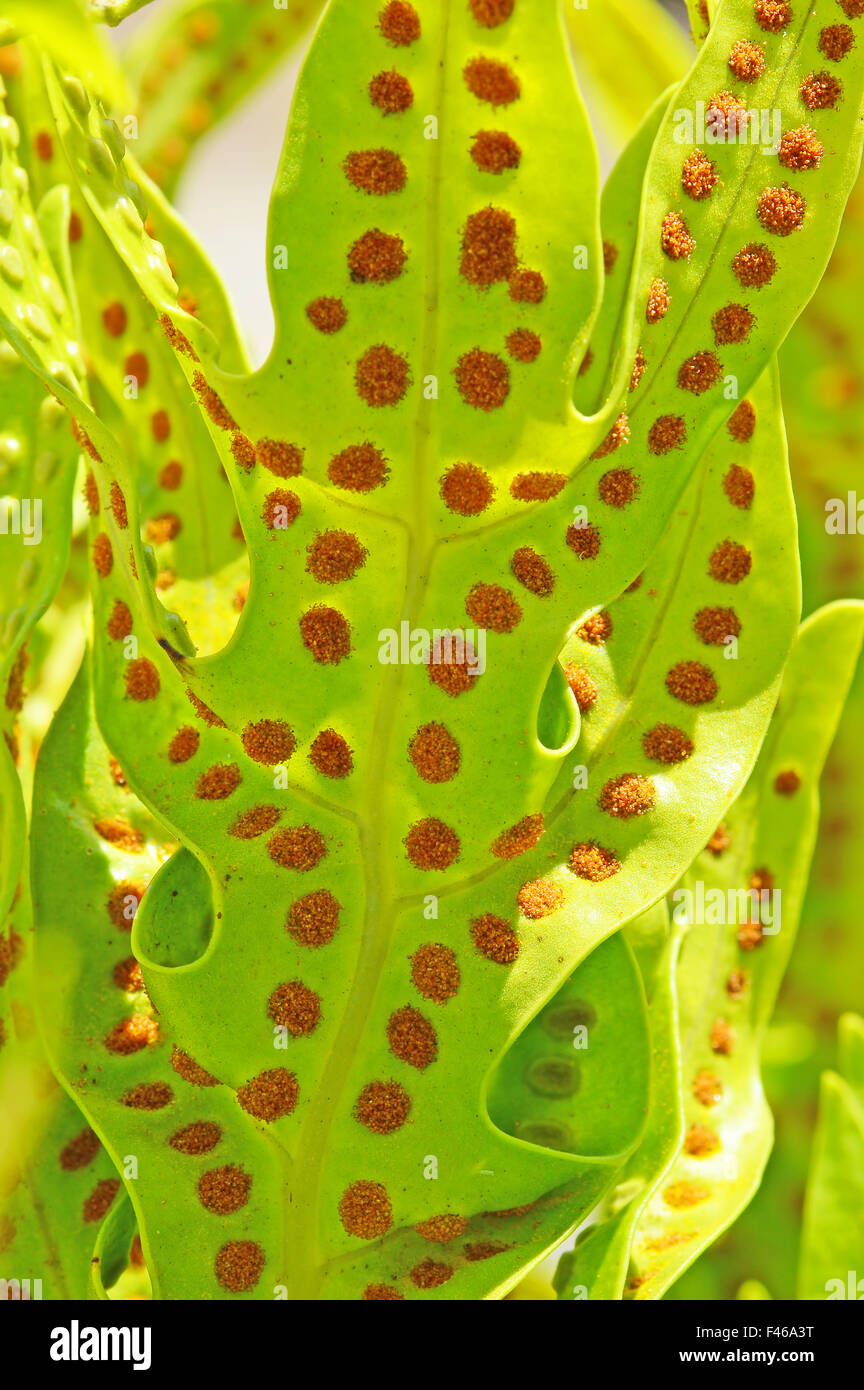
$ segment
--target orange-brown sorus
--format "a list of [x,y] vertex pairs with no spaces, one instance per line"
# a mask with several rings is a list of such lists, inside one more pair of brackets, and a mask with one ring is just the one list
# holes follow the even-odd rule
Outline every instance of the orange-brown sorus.
[[673,260],[689,259],[695,249],[696,243],[679,213],[671,212],[664,217],[661,228],[661,247],[665,255]]
[[792,19],[792,8],[785,0],[756,0],[754,7],[754,12],[757,23],[764,31],[772,33],[780,32],[788,26]]
[[263,1071],[236,1090],[237,1101],[241,1108],[254,1117],[269,1123],[293,1113],[299,1097],[299,1086],[295,1075],[282,1066]]
[[760,195],[757,205],[757,215],[762,226],[771,234],[786,237],[803,226],[807,206],[805,197],[785,184],[778,187],[767,187]]
[[459,859],[460,852],[460,841],[455,831],[438,818],[427,817],[415,822],[409,829],[404,839],[407,858],[416,868],[427,871],[444,871]]
[[379,13],[378,26],[383,37],[393,46],[407,46],[419,39],[421,34],[421,24],[419,16],[413,5],[404,0],[390,0]]
[[524,328],[513,330],[506,338],[506,344],[509,355],[515,360],[527,364],[534,362],[542,351],[542,341],[536,333]]
[[709,351],[700,351],[684,361],[678,371],[677,381],[678,387],[699,396],[718,383],[722,376],[722,365],[714,353]]
[[408,359],[385,344],[378,344],[369,348],[358,360],[355,369],[355,387],[360,398],[369,406],[376,409],[395,406],[403,399],[411,382]]
[[151,416],[151,431],[154,438],[158,443],[164,443],[170,438],[171,432],[171,422],[168,413],[164,410],[158,410]]
[[517,142],[506,132],[482,130],[474,134],[471,150],[471,157],[475,165],[481,172],[499,175],[506,171],[518,168],[521,161],[521,149]]
[[192,383],[193,389],[200,403],[210,419],[217,427],[233,434],[237,429],[236,423],[219,396],[209,385],[201,372],[196,372],[193,376]]
[[335,530],[318,533],[307,548],[306,571],[321,583],[334,584],[350,579],[365,563],[368,552],[353,533]]
[[143,389],[148,385],[150,377],[149,361],[144,353],[137,351],[128,355],[124,364],[124,374],[128,377],[134,378],[139,388]]
[[169,1145],[178,1152],[195,1156],[211,1152],[221,1140],[222,1131],[219,1125],[211,1121],[198,1121],[185,1126],[173,1133],[168,1140]]
[[338,1205],[338,1211],[341,1223],[348,1234],[369,1240],[383,1236],[392,1227],[392,1207],[384,1184],[367,1180],[361,1180],[353,1183],[344,1191]]
[[159,1031],[158,1024],[152,1019],[142,1014],[135,1014],[123,1020],[112,1028],[102,1041],[106,1050],[117,1056],[131,1055],[158,1041]]
[[510,374],[506,363],[497,355],[475,348],[461,357],[453,371],[459,392],[464,402],[473,407],[487,412],[503,407],[510,390]]
[[127,695],[135,701],[142,702],[156,698],[160,690],[160,681],[157,669],[153,663],[147,658],[138,659],[127,662],[124,674],[124,682]]
[[337,664],[347,657],[351,649],[351,632],[347,619],[338,611],[324,605],[314,605],[302,615],[299,625],[302,642],[317,663],[325,665]]
[[493,842],[491,849],[493,855],[502,859],[510,859],[518,857],[535,847],[544,832],[544,820],[542,812],[526,816],[501,833]]
[[509,280],[517,268],[516,245],[516,222],[506,209],[489,206],[469,216],[462,234],[460,273],[470,283],[481,288],[486,288],[495,283]]
[[116,964],[112,973],[112,979],[114,984],[123,991],[129,993],[138,993],[144,991],[144,982],[139,963],[132,957],[128,957]]
[[[764,937],[762,925],[759,921],[748,920],[740,925],[737,932],[737,941],[740,949],[749,952],[762,945]],[[727,990],[730,994],[734,995],[736,990]],[[738,989],[737,993],[742,992]]]
[[564,891],[550,880],[538,879],[523,885],[517,895],[517,902],[522,913],[533,920],[539,920],[555,912],[564,904]]
[[383,148],[350,152],[342,166],[346,178],[358,190],[370,195],[385,196],[400,192],[404,187],[407,180],[407,170],[401,158],[396,152]]
[[653,807],[655,802],[655,789],[652,780],[637,774],[626,773],[607,781],[602,789],[598,802],[600,809],[616,818],[627,819],[643,815]]
[[321,775],[337,779],[346,778],[353,770],[354,764],[352,751],[345,738],[333,729],[325,729],[318,734],[311,745],[308,756],[311,764]]
[[631,392],[637,388],[647,365],[646,359],[641,348],[638,348],[634,358],[628,390]]
[[665,684],[672,697],[686,704],[694,706],[711,702],[717,697],[718,687],[715,677],[708,667],[696,661],[682,661],[673,666],[666,675]]
[[777,262],[769,248],[763,244],[750,242],[737,253],[732,262],[732,270],[742,287],[761,289],[770,282],[777,270]]
[[575,844],[568,860],[570,870],[579,878],[596,883],[606,881],[620,871],[621,863],[615,852],[601,846],[594,841]]
[[492,29],[502,25],[512,16],[515,0],[469,0],[469,7],[476,22],[483,27]]
[[306,305],[306,315],[310,322],[317,330],[326,335],[331,335],[340,331],[348,321],[348,315],[344,303],[340,298],[331,296],[320,296]]
[[97,1135],[88,1127],[67,1142],[61,1151],[59,1158],[60,1167],[67,1171],[73,1171],[81,1169],[91,1163],[101,1149],[101,1143]]
[[328,467],[328,477],[335,485],[348,491],[364,493],[371,491],[385,483],[389,475],[389,470],[386,459],[380,450],[370,443],[365,443],[348,447],[333,458]]
[[263,719],[245,727],[242,732],[241,739],[244,750],[252,760],[266,766],[274,766],[287,762],[294,753],[296,746],[296,738],[289,725],[283,720]]
[[582,713],[590,709],[596,701],[599,691],[596,683],[591,675],[583,668],[571,662],[564,667],[564,675]]
[[285,868],[301,872],[308,872],[315,868],[327,852],[325,840],[319,831],[310,825],[306,824],[301,826],[277,830],[267,843],[268,854],[274,862]]
[[727,978],[726,985],[727,994],[734,998],[738,998],[745,994],[749,986],[749,976],[746,971],[739,969],[733,969]]
[[510,566],[513,573],[520,584],[537,597],[547,597],[554,591],[555,575],[547,561],[529,545],[516,550],[511,558]]
[[599,554],[601,546],[601,539],[599,531],[592,524],[580,525],[575,523],[568,527],[566,535],[566,542],[568,547],[579,559],[588,560],[594,559]]
[[148,520],[145,527],[146,539],[154,544],[164,544],[176,538],[182,529],[182,523],[179,517],[174,513],[166,512]]
[[724,646],[729,637],[737,637],[741,630],[741,623],[733,609],[718,607],[707,607],[698,611],[694,618],[693,627],[700,640],[707,645]]
[[271,829],[279,822],[282,813],[277,807],[262,805],[241,813],[230,827],[228,833],[236,838],[246,840],[256,838]]
[[125,307],[118,301],[112,301],[102,312],[102,319],[105,330],[111,337],[121,337],[126,331],[128,324],[128,317]]
[[404,1296],[393,1286],[379,1283],[367,1285],[362,1295],[362,1301],[404,1301]]
[[824,27],[820,33],[818,45],[819,50],[829,61],[838,62],[845,58],[853,46],[855,41],[854,31],[848,24],[838,24]]
[[718,174],[715,166],[701,150],[692,151],[684,163],[681,178],[682,186],[686,194],[696,201],[701,201],[709,196],[718,180]]
[[710,1045],[713,1052],[719,1055],[730,1055],[733,1049],[734,1041],[734,1034],[728,1022],[722,1018],[718,1018],[713,1025],[710,1037]]
[[801,786],[801,779],[799,774],[793,769],[786,769],[777,774],[774,784],[775,792],[782,796],[789,797],[795,794]]
[[436,722],[421,726],[412,737],[408,749],[408,756],[419,777],[427,783],[438,784],[450,781],[458,774],[461,760],[459,745],[443,724]]
[[451,466],[442,477],[440,484],[440,494],[447,508],[454,513],[465,516],[478,515],[488,507],[494,496],[494,486],[489,476],[482,468],[470,463],[458,463]]
[[746,468],[738,464],[733,464],[725,475],[723,481],[723,488],[726,495],[732,505],[741,510],[748,510],[752,506],[755,490],[755,485],[752,473]]
[[720,582],[737,584],[749,575],[752,563],[752,558],[748,548],[727,538],[717,546],[709,558],[709,572],[712,577]]
[[120,1180],[113,1178],[107,1178],[99,1181],[86,1199],[83,1205],[82,1215],[85,1222],[89,1223],[102,1221],[107,1213],[120,1189]]
[[301,511],[301,504],[299,498],[293,492],[283,489],[276,489],[268,494],[265,498],[261,514],[262,520],[267,529],[276,531],[284,530],[294,522]]
[[731,93],[724,89],[711,97],[706,110],[706,129],[710,129],[717,138],[723,139],[723,135],[734,138],[740,135],[743,136],[750,119],[750,114],[745,104]]
[[460,973],[455,953],[448,947],[440,943],[426,943],[418,948],[410,958],[411,978],[415,987],[424,998],[443,1004],[456,995],[460,982]]
[[765,70],[765,51],[763,46],[744,39],[736,41],[733,45],[728,62],[729,68],[740,81],[753,82],[762,76]]
[[279,984],[269,998],[267,1004],[268,1015],[294,1038],[305,1037],[314,1032],[321,1020],[321,1001],[316,993],[298,980],[290,980],[288,984]]
[[218,1080],[197,1063],[188,1053],[175,1046],[172,1050],[170,1061],[173,1070],[184,1080],[189,1084],[201,1087],[211,1087],[219,1084]]
[[802,81],[799,91],[802,100],[807,109],[812,111],[833,108],[839,100],[842,94],[842,83],[835,77],[826,71],[821,71],[817,73],[812,72]]
[[474,686],[478,678],[471,670],[476,658],[470,643],[465,642],[464,657],[455,647],[449,651],[442,647],[440,652],[433,647],[427,669],[430,682],[450,698],[456,698],[470,691]]
[[521,85],[517,76],[507,64],[487,57],[478,56],[470,60],[463,70],[463,78],[469,90],[476,98],[496,107],[509,105],[518,99],[521,93]]
[[754,432],[756,421],[756,416],[754,408],[750,402],[745,400],[740,403],[727,422],[727,429],[732,438],[741,443],[749,442]]
[[414,1228],[415,1232],[424,1239],[436,1243],[447,1243],[462,1236],[467,1228],[468,1222],[467,1218],[448,1213],[444,1213],[427,1219],[417,1224]]
[[612,633],[613,629],[612,619],[607,610],[603,610],[588,619],[579,627],[577,635],[585,642],[593,646],[603,646]]
[[198,732],[190,726],[182,726],[173,737],[168,748],[168,757],[171,762],[177,764],[188,761],[198,750],[200,739]]
[[137,908],[144,895],[146,884],[124,880],[117,884],[108,895],[106,901],[107,912],[110,920],[118,930],[131,931]]
[[386,114],[398,114],[407,110],[413,105],[414,95],[410,81],[403,75],[394,70],[379,72],[370,80],[368,90],[371,103]]
[[693,1094],[700,1103],[707,1107],[714,1106],[722,1100],[723,1094],[722,1083],[714,1074],[706,1070],[701,1070],[694,1078],[692,1085]]
[[516,500],[524,502],[545,501],[551,500],[559,494],[568,481],[566,475],[560,473],[530,472],[516,475],[510,485],[511,496]]
[[157,1111],[167,1108],[173,1102],[174,1094],[170,1086],[162,1082],[153,1082],[139,1084],[122,1095],[122,1104],[128,1108],[150,1112]]
[[687,1180],[683,1180],[665,1187],[663,1194],[663,1200],[670,1207],[674,1209],[684,1209],[700,1204],[710,1196],[710,1188],[702,1184]]
[[400,236],[386,233],[376,228],[365,233],[353,243],[349,250],[347,260],[351,280],[357,284],[386,284],[392,282],[402,273],[407,257],[407,252]]
[[718,1151],[722,1145],[716,1132],[702,1125],[694,1124],[687,1129],[684,1141],[684,1149],[687,1154],[694,1157],[706,1157]]
[[777,153],[778,163],[793,171],[799,171],[818,168],[824,155],[824,147],[814,131],[810,127],[804,126],[783,133]]
[[511,278],[509,284],[509,297],[515,303],[538,304],[546,297],[546,284],[543,276],[538,272],[524,269],[516,272]]
[[238,1165],[227,1165],[220,1168],[209,1170],[202,1174],[198,1182],[198,1196],[201,1203],[207,1210],[219,1215],[226,1215],[238,1211],[248,1202],[253,1178]]
[[715,313],[712,318],[715,344],[719,346],[746,342],[755,324],[755,317],[746,306],[739,304],[729,304]]
[[269,439],[260,439],[255,447],[257,461],[265,468],[276,476],[283,478],[295,476],[302,472],[303,452],[297,445],[283,441],[276,441]]
[[339,928],[339,915],[343,907],[327,889],[318,889],[300,898],[293,903],[289,911],[285,929],[298,944],[315,949],[322,947],[331,941]]
[[467,614],[478,627],[502,634],[511,633],[522,619],[522,608],[511,592],[500,585],[477,583],[472,588],[467,597],[465,606]]
[[645,733],[642,739],[643,750],[649,759],[668,765],[673,765],[684,761],[690,757],[694,750],[693,740],[678,728],[661,722]]
[[217,1253],[214,1264],[214,1272],[217,1282],[228,1291],[235,1293],[247,1292],[258,1283],[267,1259],[262,1248],[256,1241],[228,1241]]
[[665,281],[659,278],[654,278],[650,284],[646,307],[646,318],[649,324],[654,324],[660,321],[668,311],[671,301],[667,285]]
[[101,578],[106,578],[111,572],[113,568],[113,550],[108,536],[104,533],[100,533],[95,538],[92,547],[92,557],[95,570]]
[[681,448],[687,439],[686,427],[683,418],[676,416],[668,415],[659,417],[651,426],[648,436],[648,447],[651,454],[661,455],[666,454],[674,448]]
[[[426,1290],[438,1287],[447,1282],[455,1272],[451,1265],[427,1258],[416,1265],[409,1271],[409,1276],[416,1287],[422,1290]],[[475,0],[479,4],[482,0]]]
[[239,767],[232,763],[213,765],[198,777],[195,788],[195,797],[202,800],[224,800],[231,796],[240,784],[242,779]]
[[473,943],[477,952],[492,962],[503,965],[510,965],[518,958],[520,947],[516,932],[506,920],[492,913],[485,913],[471,921],[470,926]]
[[94,828],[101,838],[127,853],[139,853],[143,851],[144,845],[144,838],[141,832],[127,821],[119,817],[101,818],[94,822]]
[[614,424],[601,443],[591,456],[594,459],[602,458],[616,451],[628,442],[630,437],[630,429],[626,413],[622,413],[617,418]]
[[183,479],[183,466],[178,460],[171,460],[161,470],[159,476],[159,486],[166,490],[175,490],[179,488]]
[[364,1086],[359,1095],[353,1111],[356,1120],[373,1133],[383,1135],[394,1133],[407,1121],[411,1108],[411,1099],[399,1082],[392,1081],[373,1081]]
[[93,472],[88,470],[85,476],[83,490],[83,494],[89,515],[94,518],[98,513],[100,508],[100,500],[97,483]]
[[436,1060],[438,1050],[436,1034],[431,1022],[409,1004],[395,1011],[388,1020],[386,1031],[390,1050],[396,1058],[419,1070],[423,1070]]

